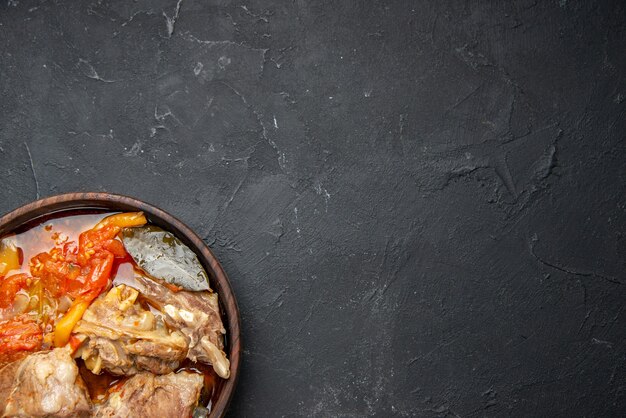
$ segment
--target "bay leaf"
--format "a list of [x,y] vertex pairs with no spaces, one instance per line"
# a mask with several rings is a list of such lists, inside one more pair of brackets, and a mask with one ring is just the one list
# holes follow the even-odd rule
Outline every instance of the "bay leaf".
[[151,276],[192,291],[210,290],[208,276],[194,252],[170,232],[154,225],[146,225],[141,227],[124,228],[122,232],[122,241],[127,251],[142,270]]

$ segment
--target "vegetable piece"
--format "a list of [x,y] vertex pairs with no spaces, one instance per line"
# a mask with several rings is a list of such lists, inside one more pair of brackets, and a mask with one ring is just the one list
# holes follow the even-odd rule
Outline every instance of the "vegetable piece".
[[20,268],[19,255],[19,251],[17,247],[8,239],[4,239],[0,241],[0,277],[4,276],[11,270],[18,269]]
[[28,286],[29,279],[28,275],[24,274],[18,274],[16,275],[12,275],[8,277],[0,279],[0,308],[4,309],[11,305],[15,298],[16,294],[19,290],[24,288]]
[[40,279],[45,289],[49,292],[52,297],[57,298],[67,293],[69,284],[80,275],[80,266],[69,261],[67,255],[62,252],[56,247],[47,253],[41,253],[31,258],[30,265],[30,269],[31,275]]
[[93,259],[92,269],[83,286],[83,291],[74,301],[66,314],[56,323],[54,334],[54,342],[55,346],[60,347],[64,346],[69,340],[73,329],[93,300],[108,286],[114,259],[113,255],[109,253],[105,258],[97,259]]
[[85,338],[84,337],[73,334],[70,338],[68,342],[69,345],[72,353],[73,356],[77,350],[82,344],[85,340]]
[[40,349],[43,338],[42,328],[31,318],[27,315],[22,315],[7,321],[0,323],[0,352],[25,351],[30,351]]
[[110,253],[101,253],[98,258],[92,258],[90,261],[90,272],[82,286],[79,296],[89,296],[92,300],[96,297],[109,286],[109,281],[114,261],[114,256]]
[[70,339],[71,333],[74,327],[81,318],[93,299],[77,298],[68,311],[55,326],[54,337],[54,343],[56,347],[63,347]]
[[154,225],[147,225],[142,227],[132,228],[125,228],[122,232],[122,240],[127,251],[142,270],[151,276],[188,290],[195,291],[210,290],[208,276],[194,252],[181,241],[172,234]]
[[147,221],[143,213],[144,212],[127,212],[108,216],[95,225],[93,229],[98,230],[103,228],[107,226],[115,226],[121,228],[134,227],[146,225]]

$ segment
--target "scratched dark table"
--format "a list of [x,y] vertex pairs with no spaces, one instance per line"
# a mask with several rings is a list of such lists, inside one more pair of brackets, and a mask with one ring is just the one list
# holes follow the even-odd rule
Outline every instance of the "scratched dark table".
[[242,312],[244,355],[240,382],[229,416],[381,416],[467,417],[474,416],[622,416],[626,410],[625,234],[626,230],[626,8],[622,1],[435,1],[431,2],[211,1],[2,1],[0,8],[0,213],[41,197],[72,191],[106,191],[131,195],[160,206],[193,227],[218,255],[231,279]]

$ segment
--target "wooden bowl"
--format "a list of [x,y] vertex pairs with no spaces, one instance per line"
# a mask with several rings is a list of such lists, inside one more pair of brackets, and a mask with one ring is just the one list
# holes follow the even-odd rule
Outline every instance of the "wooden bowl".
[[228,279],[219,262],[212,252],[197,234],[175,217],[156,207],[147,203],[130,197],[106,193],[69,193],[45,198],[25,205],[16,209],[0,218],[0,237],[17,229],[25,224],[57,212],[80,209],[101,209],[109,211],[143,211],[150,223],[157,225],[173,233],[194,251],[209,274],[212,288],[218,292],[220,302],[225,313],[223,320],[226,328],[225,345],[230,363],[230,377],[223,382],[217,400],[212,406],[210,417],[224,417],[237,383],[240,364],[241,343],[240,338],[240,315],[235,297]]

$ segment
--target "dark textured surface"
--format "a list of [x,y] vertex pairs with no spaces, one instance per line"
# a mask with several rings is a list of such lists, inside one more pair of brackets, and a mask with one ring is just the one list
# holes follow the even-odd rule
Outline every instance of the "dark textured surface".
[[0,157],[3,213],[35,198],[70,191],[108,191],[131,195],[158,205],[187,222],[214,249],[229,274],[242,311],[244,354],[241,381],[231,408],[231,416],[621,416],[626,408],[625,280],[626,182],[626,9],[621,1],[420,2],[368,2],[268,1],[257,3],[198,1],[37,2],[13,0],[0,5]]

